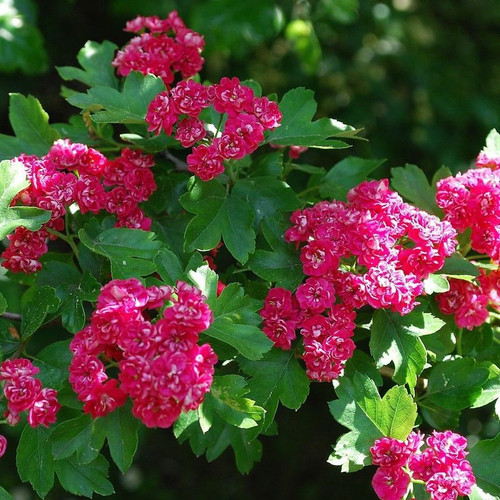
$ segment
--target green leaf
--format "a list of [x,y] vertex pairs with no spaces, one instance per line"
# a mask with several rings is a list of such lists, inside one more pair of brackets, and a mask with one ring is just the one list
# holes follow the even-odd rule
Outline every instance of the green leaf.
[[51,430],[40,425],[36,428],[26,425],[21,435],[17,450],[16,460],[18,472],[21,480],[30,482],[37,494],[42,498],[50,491],[54,483],[54,469],[51,449],[49,442]]
[[0,498],[3,500],[15,500],[13,496],[9,493],[2,487],[0,485]]
[[80,465],[74,455],[66,459],[54,461],[54,469],[63,488],[67,491],[74,494],[92,498],[94,492],[104,496],[113,494],[114,490],[113,485],[107,480],[109,463],[101,454],[90,463]]
[[489,373],[487,368],[483,366],[476,366],[475,360],[471,358],[459,358],[452,360],[447,360],[440,363],[433,368],[428,378],[428,384],[425,401],[443,408],[453,410],[460,410],[471,406],[482,393],[482,387],[488,379]]
[[7,305],[8,305],[6,300],[2,293],[0,293],[0,314],[3,314],[7,309]]
[[20,163],[5,161],[0,162],[0,239],[4,238],[18,227],[22,226],[32,231],[37,230],[50,219],[50,212],[35,207],[21,206],[10,206],[15,196],[25,188],[29,186],[25,171]]
[[500,135],[496,129],[492,129],[486,137],[485,146],[482,151],[489,156],[496,157],[500,156]]
[[435,293],[442,293],[447,292],[450,288],[449,282],[446,277],[441,274],[430,274],[423,282],[425,294],[429,295]]
[[254,177],[238,181],[233,188],[232,195],[240,198],[253,209],[254,217],[254,229],[258,229],[263,219],[274,215],[278,212],[289,212],[293,211],[299,207],[300,203],[294,192],[285,182],[270,176],[264,176],[260,177]]
[[[426,362],[426,352],[423,344],[412,329],[412,323],[404,316],[382,309],[375,311],[371,328],[370,351],[378,367],[385,366],[393,361],[395,369],[393,379],[400,384],[408,384],[411,390],[415,387],[418,375],[422,372]],[[415,328],[425,328],[425,321],[422,316],[416,314],[413,321],[419,320]],[[431,330],[437,326],[439,319],[435,318],[436,322],[432,321],[433,326]]]
[[488,379],[482,387],[482,391],[481,395],[477,398],[471,408],[477,408],[483,406],[492,402],[500,398],[500,368],[496,365],[489,362],[485,362],[480,364],[488,369],[489,375]]
[[197,215],[189,223],[186,229],[184,250],[189,252],[195,250],[207,251],[215,247],[220,242],[221,236],[230,253],[241,263],[245,263],[250,255],[255,249],[255,234],[252,228],[253,220],[253,213],[251,208],[237,196],[228,196],[224,187],[216,181],[205,182],[193,177],[188,186],[188,192],[180,198],[181,205],[188,211]]
[[343,141],[333,138],[352,138],[359,132],[352,127],[330,118],[322,118],[313,122],[312,120],[316,112],[317,106],[313,91],[300,87],[289,91],[284,95],[279,105],[283,116],[280,127],[273,130],[267,137],[265,142],[281,145],[293,145],[317,148],[345,148],[350,146]]
[[20,340],[19,335],[16,329],[8,322],[0,318],[0,359],[8,357],[18,349],[20,345]]
[[158,273],[164,282],[169,285],[175,285],[178,280],[184,279],[184,272],[178,257],[172,252],[166,249],[161,249],[159,253],[156,256],[154,260]]
[[4,2],[0,18],[0,71],[4,73],[19,70],[28,75],[46,72],[48,68],[48,55],[45,49],[42,35],[35,24],[35,5],[30,1],[11,0],[10,2]]
[[217,296],[218,275],[206,264],[194,270],[188,271],[188,276],[191,281],[203,294],[207,298],[207,303],[213,310]]
[[322,58],[322,52],[320,43],[316,34],[312,22],[301,19],[294,19],[287,24],[285,31],[285,37],[292,46],[299,58],[304,72],[313,76],[317,71]]
[[424,172],[415,165],[410,164],[406,164],[405,167],[398,167],[391,170],[392,179],[391,182],[392,187],[402,196],[420,208],[432,214],[439,215],[441,212],[436,203],[435,199],[436,193],[436,189],[430,185]]
[[306,400],[309,393],[309,387],[310,381],[295,356],[295,351],[285,351],[278,349],[271,349],[260,361],[252,361],[243,359],[239,360],[240,367],[246,374],[252,377],[247,384],[250,390],[249,396],[259,405],[266,409],[264,430],[273,422],[279,402],[288,408],[297,410]]
[[248,266],[256,275],[265,280],[276,283],[276,287],[282,287],[293,290],[301,283],[304,278],[302,267],[298,251],[291,245],[286,243],[283,238],[286,227],[275,218],[269,218],[262,221],[262,231],[273,251],[257,249],[248,261]]
[[455,410],[445,409],[440,406],[423,401],[418,403],[422,416],[429,425],[437,430],[455,429],[459,426],[460,410]]
[[83,304],[84,301],[93,302],[97,301],[101,286],[91,274],[86,270],[82,276],[78,270],[73,266],[60,262],[50,261],[45,264],[43,269],[38,273],[37,284],[41,286],[47,285],[53,287],[57,296],[61,302],[61,306],[60,310],[62,317],[62,324],[70,333],[75,333],[83,328],[85,324],[85,312]]
[[500,433],[495,438],[487,440],[480,441],[472,447],[467,458],[471,465],[479,487],[487,493],[494,495],[500,495],[500,477],[498,473],[500,466]]
[[67,381],[68,377],[68,368],[73,356],[69,348],[70,339],[51,343],[37,354],[33,361],[35,365],[39,367],[40,371],[38,376],[42,381],[44,385],[58,390],[62,388]]
[[340,381],[336,391],[338,399],[329,403],[329,407],[332,414],[337,421],[351,430],[348,434],[342,437],[328,461],[335,465],[340,465],[343,472],[356,470],[371,462],[369,450],[375,440],[383,436],[387,436],[404,441],[413,428],[417,415],[417,407],[413,400],[404,387],[400,386],[393,387],[381,398],[373,381],[365,375],[357,373],[352,380],[344,377]]
[[60,460],[68,458],[75,454],[75,458],[79,464],[83,464],[91,462],[97,457],[104,443],[105,437],[105,432],[100,424],[100,419],[93,419],[87,414],[83,414],[78,417],[70,420],[65,421],[56,427],[52,435],[52,454],[56,460]]
[[345,200],[348,191],[359,184],[366,179],[370,173],[384,163],[386,160],[373,160],[350,156],[340,161],[329,170],[320,182],[319,187],[320,193],[323,198],[331,198],[339,200]]
[[210,391],[205,397],[203,405],[203,410],[204,414],[215,412],[225,421],[232,425],[244,429],[258,426],[257,421],[261,420],[264,414],[264,408],[255,405],[255,401],[242,396],[248,393],[247,383],[243,377],[236,375],[215,376]]
[[21,332],[24,339],[28,338],[36,332],[44,323],[47,315],[56,311],[60,302],[55,293],[54,287],[46,286],[41,286],[36,288],[31,301],[27,303],[23,311],[22,316]]
[[61,78],[65,80],[77,80],[91,87],[100,85],[114,88],[118,88],[118,80],[115,74],[115,68],[110,64],[114,58],[117,46],[113,43],[106,40],[101,43],[92,41],[88,41],[80,51],[77,56],[77,60],[83,69],[69,66],[60,67],[56,68]]
[[103,418],[98,419],[97,425],[105,432],[111,456],[113,460],[123,474],[125,473],[131,465],[138,445],[138,433],[140,421],[133,416],[131,412],[131,404],[126,405],[118,408]]
[[155,240],[155,233],[144,231],[139,229],[119,228],[112,228],[104,231],[95,237],[91,237],[85,229],[81,229],[78,234],[82,243],[91,250],[96,253],[105,256],[110,260],[113,279],[124,279],[152,274],[157,269],[153,261],[161,246],[160,242]]
[[98,85],[90,88],[86,94],[80,93],[69,96],[67,100],[72,105],[91,112],[91,119],[96,122],[105,123],[144,124],[144,120],[149,104],[156,95],[166,89],[161,78],[149,74],[145,76],[138,72],[133,71],[126,77],[121,91],[104,85]]
[[232,346],[244,357],[253,360],[261,359],[264,353],[271,349],[272,343],[257,326],[261,321],[260,316],[255,312],[260,306],[260,302],[245,295],[242,287],[236,283],[232,283],[225,287],[213,306],[214,320],[212,324],[203,334]]
[[59,139],[59,135],[57,131],[48,124],[48,115],[43,109],[38,99],[30,95],[26,97],[18,93],[10,93],[9,118],[15,137],[0,134],[0,159],[11,158],[22,153],[31,154],[42,156],[46,154],[55,140]]
[[454,253],[449,257],[445,259],[445,262],[439,273],[440,274],[447,276],[451,278],[460,279],[471,281],[475,277],[479,276],[480,273],[478,267],[458,253]]

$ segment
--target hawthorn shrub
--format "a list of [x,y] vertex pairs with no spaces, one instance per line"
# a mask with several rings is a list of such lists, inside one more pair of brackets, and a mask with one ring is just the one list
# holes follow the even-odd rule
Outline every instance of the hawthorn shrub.
[[[383,161],[349,156],[328,169],[303,163],[300,156],[309,148],[324,150],[347,148],[359,138],[359,130],[330,118],[315,119],[316,105],[312,91],[298,87],[281,96],[263,96],[259,83],[226,76],[215,82],[200,81],[205,37],[186,26],[175,11],[165,19],[139,16],[126,24],[132,39],[121,49],[109,41],[87,43],[77,56],[80,67],[58,67],[61,78],[78,88],[63,87],[63,97],[80,111],[64,123],[52,124],[37,98],[12,93],[9,114],[14,136],[0,135],[0,233],[5,245],[1,261],[6,280],[23,292],[20,313],[13,312],[9,294],[0,295],[1,403],[3,433],[0,437],[0,455],[17,444],[17,473],[43,499],[57,482],[75,496],[110,495],[115,490],[108,478],[109,459],[125,474],[133,462],[140,426],[170,428],[179,442],[189,442],[194,454],[213,460],[232,447],[239,472],[248,473],[263,452],[259,436],[275,432],[278,406],[296,410],[306,403],[311,383],[332,383],[337,397],[328,404],[333,418],[347,429],[333,446],[328,462],[350,473],[374,464],[373,489],[380,499],[496,498],[500,493],[500,435],[469,444],[457,430],[462,410],[481,408],[498,419],[500,390],[500,135],[493,129],[471,170],[455,175],[442,166],[430,181],[415,164],[391,169],[391,179],[370,178]],[[61,324],[65,338],[46,336],[47,325]]]

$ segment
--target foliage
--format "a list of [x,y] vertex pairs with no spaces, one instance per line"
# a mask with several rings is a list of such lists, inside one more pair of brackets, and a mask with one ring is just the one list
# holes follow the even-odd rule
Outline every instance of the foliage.
[[[333,382],[336,398],[329,403],[331,416],[348,431],[338,435],[328,462],[350,473],[375,463],[372,446],[384,437],[410,444],[413,430],[456,430],[462,412],[484,412],[498,419],[500,398],[498,268],[500,243],[488,245],[476,237],[477,225],[488,231],[499,221],[500,151],[497,131],[491,132],[473,170],[456,179],[443,167],[430,179],[413,163],[391,170],[391,180],[373,180],[383,160],[348,155],[336,164],[331,153],[353,146],[361,130],[332,118],[318,117],[314,92],[303,87],[262,98],[257,82],[224,79],[201,84],[199,75],[189,74],[202,103],[197,112],[176,98],[188,71],[177,60],[177,83],[166,83],[164,74],[139,67],[124,76],[116,76],[116,44],[88,42],[78,55],[79,67],[61,66],[58,73],[68,84],[62,94],[79,112],[65,123],[52,124],[36,97],[11,94],[9,117],[14,135],[0,135],[0,231],[6,245],[2,262],[10,288],[0,295],[0,339],[3,395],[0,400],[4,427],[19,430],[16,461],[19,477],[44,499],[56,484],[71,494],[88,497],[114,494],[109,469],[116,466],[123,475],[131,468],[144,427],[172,427],[175,437],[211,462],[231,448],[239,471],[247,474],[265,451],[262,437],[277,432],[276,413],[283,407],[295,410],[307,405],[312,383]],[[279,7],[270,8],[265,2],[249,16],[233,3],[219,1],[196,12],[192,28],[206,32],[207,54],[235,44],[240,30],[208,30],[220,10],[228,19],[243,18],[254,42],[274,36],[283,26]],[[470,450],[469,460],[476,479],[475,494],[498,495],[498,436],[479,440]],[[310,21],[294,19],[285,31],[307,73],[314,73],[320,44]],[[334,7],[319,1],[318,16],[327,14],[350,24],[356,2],[340,2]],[[204,134],[188,146],[180,134],[181,121],[192,118],[202,123]],[[196,148],[211,148],[222,169],[204,178],[211,162],[194,163]],[[11,389],[28,383],[37,388],[29,404],[21,406]],[[450,203],[446,191],[458,181],[468,197],[463,205]],[[186,52],[185,33],[174,20],[165,30]],[[308,148],[335,165],[310,165],[299,156]],[[366,296],[343,288],[347,280],[365,280]],[[392,272],[394,279],[381,278],[370,293],[368,277],[377,271]],[[34,401],[46,390],[57,392],[57,402],[44,398],[37,415]],[[416,477],[404,496],[427,495]],[[484,176],[485,203],[476,190],[475,171]],[[466,217],[475,210],[491,210],[474,225]],[[341,354],[323,357],[329,343],[339,346]],[[429,254],[405,261],[422,246]],[[79,355],[87,378],[77,378]],[[57,325],[59,334],[45,335],[47,325]],[[398,287],[403,275],[413,292]],[[230,155],[220,144],[230,136]],[[12,295],[23,295],[18,310]],[[127,379],[126,368],[133,364],[133,375]],[[141,383],[141,394],[128,387]],[[10,448],[17,440],[8,430]],[[265,12],[273,24],[260,22]],[[328,266],[321,256],[329,252]],[[387,256],[380,249],[390,245]]]

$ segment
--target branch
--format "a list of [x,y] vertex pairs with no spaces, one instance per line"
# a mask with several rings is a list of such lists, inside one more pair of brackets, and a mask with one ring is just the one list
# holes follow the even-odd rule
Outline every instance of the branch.
[[15,321],[19,321],[19,323],[22,319],[22,317],[20,314],[8,312],[3,312],[5,313],[0,314],[0,317],[3,319]]
[[176,170],[179,171],[188,171],[188,164],[180,160],[169,152],[168,150],[163,150],[163,155],[169,160],[173,162]]

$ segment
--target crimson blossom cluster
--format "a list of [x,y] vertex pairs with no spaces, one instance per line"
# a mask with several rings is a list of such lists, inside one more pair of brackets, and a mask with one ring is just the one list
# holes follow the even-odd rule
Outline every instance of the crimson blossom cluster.
[[[176,286],[157,286],[145,287],[139,280],[131,278],[127,280],[113,280],[103,286],[89,325],[75,335],[70,345],[73,356],[69,369],[69,380],[80,401],[84,402],[83,411],[95,418],[106,415],[125,403],[128,396],[133,400],[133,415],[149,427],[170,427],[182,412],[197,409],[211,386],[217,357],[209,344],[198,345],[199,334],[209,327],[214,317],[199,289],[179,281]],[[118,366],[118,378],[109,377],[105,365],[106,361],[111,366]]]
[[56,421],[56,415],[60,408],[57,398],[57,390],[50,388],[43,388],[40,380],[34,377],[39,372],[39,368],[33,365],[27,358],[16,358],[4,361],[0,366],[0,381],[4,381],[3,393],[7,401],[7,409],[3,416],[10,425],[16,425],[20,420],[22,412],[28,411],[27,419],[30,426],[34,428],[40,425],[47,427]]
[[[196,144],[187,158],[188,169],[204,181],[209,181],[224,172],[224,160],[240,159],[255,151],[264,138],[264,132],[279,126],[282,116],[277,103],[265,97],[256,97],[252,89],[241,84],[238,78],[223,77],[218,84],[204,85],[193,80],[183,80],[174,87],[158,94],[149,105],[146,120],[149,125],[148,130],[159,134],[163,129],[168,136],[173,134],[175,125],[175,137],[186,149]],[[222,130],[217,129],[208,134],[209,126],[199,117],[203,110],[212,105],[216,112],[221,113],[221,121],[225,114],[225,119]]]
[[121,76],[126,76],[132,71],[138,71],[145,75],[152,74],[160,76],[167,87],[174,81],[175,72],[180,72],[183,79],[191,77],[200,71],[204,62],[201,53],[204,47],[204,39],[200,34],[186,27],[182,19],[178,16],[177,12],[173,10],[164,21],[156,16],[138,16],[126,24],[125,31],[142,34],[133,38],[123,49],[118,51],[112,63],[117,69],[117,73]]
[[456,245],[456,233],[451,224],[404,202],[398,194],[389,189],[387,178],[380,181],[366,181],[349,191],[346,202],[336,201],[331,202],[323,201],[292,214],[291,218],[292,226],[285,232],[285,240],[302,245],[300,257],[306,279],[297,289],[294,296],[283,289],[271,289],[261,312],[264,322],[263,330],[278,348],[289,349],[299,328],[304,342],[304,358],[309,377],[315,380],[329,381],[341,375],[345,361],[352,355],[354,344],[350,338],[354,329],[355,310],[367,305],[376,309],[388,308],[403,315],[411,312],[417,303],[416,299],[423,291],[423,280],[442,267],[446,258],[454,252]]
[[412,432],[404,442],[390,437],[379,438],[370,449],[373,464],[379,467],[372,480],[372,485],[376,493],[381,500],[401,500],[407,493],[411,481],[424,482],[426,489],[432,500],[454,500],[460,495],[468,495],[476,481],[470,464],[465,458],[468,453],[466,449],[467,443],[465,437],[448,430],[443,432],[434,431],[425,441],[428,446],[421,452],[424,441],[423,436],[419,433]]
[[65,223],[64,217],[69,206],[76,203],[81,213],[91,212],[95,214],[103,210],[115,215],[117,227],[149,229],[152,221],[144,215],[138,204],[148,199],[156,188],[151,168],[154,163],[151,155],[145,155],[138,151],[125,148],[117,158],[109,160],[100,152],[83,144],[71,143],[67,138],[56,140],[46,156],[40,157],[23,154],[11,160],[18,167],[26,172],[30,185],[16,196],[12,203],[38,207],[52,212],[50,220],[37,231],[31,231],[21,226],[8,236],[9,246],[1,255],[4,259],[2,266],[14,272],[32,273],[42,268],[39,258],[48,251],[47,238],[57,239],[56,232],[64,231]]

